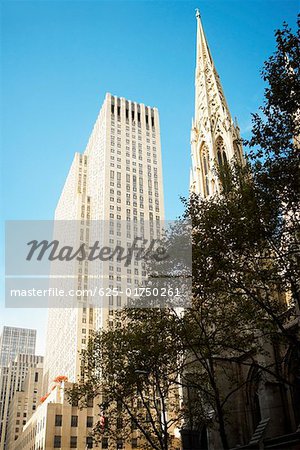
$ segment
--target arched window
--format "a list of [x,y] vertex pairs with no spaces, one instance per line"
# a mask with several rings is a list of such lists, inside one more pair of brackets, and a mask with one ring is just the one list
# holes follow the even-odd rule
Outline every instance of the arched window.
[[242,151],[241,147],[238,143],[238,141],[234,141],[233,144],[234,150],[234,154],[237,160],[242,160]]
[[209,195],[210,193],[209,180],[209,168],[210,170],[209,161],[208,147],[204,144],[201,149],[200,152],[201,167],[203,176],[203,182],[204,186],[203,187],[205,195]]
[[216,141],[216,147],[217,161],[220,166],[227,163],[227,156],[225,147],[223,139],[220,137],[218,137]]

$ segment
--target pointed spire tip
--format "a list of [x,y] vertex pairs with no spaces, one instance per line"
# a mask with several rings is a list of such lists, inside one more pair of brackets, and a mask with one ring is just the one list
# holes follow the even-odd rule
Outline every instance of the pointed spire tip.
[[200,17],[200,12],[198,8],[195,9],[195,13],[197,20],[199,18],[200,20],[201,15]]

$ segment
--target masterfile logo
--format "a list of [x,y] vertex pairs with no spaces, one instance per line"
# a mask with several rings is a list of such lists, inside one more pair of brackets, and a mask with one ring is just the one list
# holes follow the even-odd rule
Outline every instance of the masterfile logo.
[[191,268],[192,258],[190,225],[184,221],[160,222],[112,221],[79,221],[14,221],[6,223],[6,306],[11,307],[74,307],[83,306],[87,301],[98,307],[106,306],[114,302],[109,299],[116,297],[116,303],[120,306],[127,305],[144,307],[161,306],[170,301],[182,304],[191,299]]
[[52,261],[58,260],[67,262],[75,259],[78,261],[93,261],[97,260],[104,261],[115,261],[120,262],[124,261],[124,265],[127,267],[132,263],[133,258],[137,261],[148,260],[152,258],[157,261],[161,261],[169,257],[166,249],[160,244],[158,239],[153,239],[149,240],[142,237],[135,237],[131,247],[127,248],[118,245],[114,248],[105,245],[101,246],[100,242],[96,241],[90,246],[85,243],[80,244],[79,247],[75,248],[69,245],[61,246],[59,240],[54,240],[50,242],[46,240],[40,242],[33,240],[26,244],[31,247],[25,260],[30,261],[34,258],[39,262],[45,257]]

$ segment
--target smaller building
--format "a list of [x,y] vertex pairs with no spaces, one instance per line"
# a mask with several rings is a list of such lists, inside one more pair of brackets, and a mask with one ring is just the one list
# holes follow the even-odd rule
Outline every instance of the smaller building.
[[50,450],[58,448],[64,450],[75,448],[79,450],[85,450],[88,448],[98,449],[92,438],[91,434],[97,414],[98,407],[92,399],[87,408],[79,409],[79,407],[69,403],[67,390],[72,388],[72,383],[65,381],[59,381],[53,384],[50,393],[42,397],[38,408],[24,426],[21,435],[13,443],[8,450],[30,450],[34,449],[39,450]]
[[[19,354],[9,365],[7,368],[1,369],[5,372],[6,376],[2,378],[2,387],[3,401],[1,417],[2,417],[2,429],[0,443],[0,450],[6,450],[8,421],[11,409],[12,401],[17,392],[22,393],[23,389],[23,384],[30,368],[42,367],[43,357],[41,356],[29,354]],[[37,402],[39,397],[37,396]]]

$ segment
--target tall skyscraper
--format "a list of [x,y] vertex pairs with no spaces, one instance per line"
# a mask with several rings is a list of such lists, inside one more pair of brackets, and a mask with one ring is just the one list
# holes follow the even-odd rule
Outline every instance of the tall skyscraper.
[[211,195],[219,191],[219,183],[213,170],[213,166],[230,160],[234,157],[239,160],[243,160],[243,153],[240,138],[239,128],[237,124],[233,122],[224,94],[221,84],[219,76],[215,68],[214,63],[207,42],[202,25],[199,11],[197,10],[196,14],[197,22],[197,42],[196,61],[195,84],[195,113],[191,133],[192,160],[191,177],[191,191],[204,197]]
[[[159,117],[157,109],[107,94],[97,119],[85,150],[83,154],[76,153],[55,212],[55,221],[73,220],[78,222],[78,242],[92,242],[98,226],[90,224],[105,223],[107,235],[103,243],[113,248],[118,245],[127,245],[133,239],[139,224],[143,230],[145,237],[154,237],[158,235],[164,214]],[[45,386],[58,375],[66,375],[70,381],[76,381],[80,373],[79,351],[85,348],[91,331],[102,327],[119,325],[118,313],[115,308],[125,304],[127,298],[121,295],[104,298],[107,304],[103,307],[93,308],[93,299],[83,294],[76,297],[78,308],[49,308],[49,314],[45,362]],[[127,287],[134,287],[138,285],[144,270],[143,263],[135,261],[129,268],[114,261],[98,265],[97,272],[91,275],[88,261],[76,261],[71,270],[75,289],[80,290],[91,288],[97,283],[105,289],[115,289],[123,293]]]
[[10,378],[9,377],[10,369],[9,367],[15,359],[17,355],[21,354],[28,355],[34,355],[36,343],[36,330],[21,328],[4,326],[0,339],[0,441],[2,444],[4,437],[3,433],[6,423],[6,419],[5,410],[7,413],[7,409],[11,396]]

